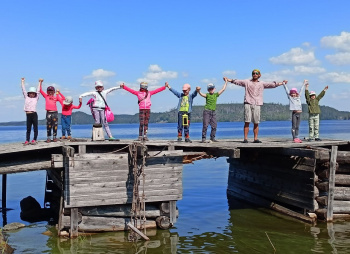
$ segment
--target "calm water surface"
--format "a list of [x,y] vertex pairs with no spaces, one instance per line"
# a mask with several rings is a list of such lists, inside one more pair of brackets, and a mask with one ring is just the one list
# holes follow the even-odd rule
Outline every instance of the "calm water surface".
[[[197,161],[191,164],[184,165],[183,176],[183,200],[178,201],[179,217],[174,227],[169,230],[146,230],[151,240],[150,242],[127,243],[127,233],[123,232],[97,234],[72,240],[56,238],[55,226],[47,226],[47,222],[31,223],[21,221],[19,201],[23,198],[30,195],[37,199],[43,207],[45,180],[45,172],[33,172],[8,175],[8,195],[7,206],[14,209],[8,212],[6,219],[8,223],[15,222],[23,222],[27,227],[7,234],[9,244],[16,249],[15,253],[166,253],[290,253],[349,253],[350,245],[350,222],[343,221],[331,224],[319,223],[315,226],[303,223],[261,208],[253,207],[237,200],[228,200],[226,194],[228,171],[228,165],[225,158],[214,159]],[[350,121],[321,121],[321,138],[345,139],[350,140]],[[260,126],[260,138],[269,137],[290,138],[290,130],[291,124],[288,120],[281,122],[263,122]],[[176,139],[176,124],[151,124],[149,134],[150,139]],[[0,127],[0,143],[23,142],[25,135],[25,127],[20,125],[15,127]],[[242,123],[219,123],[217,138],[242,138]],[[122,137],[128,139],[137,137],[138,129],[138,124],[128,125],[111,125],[112,132],[116,138]],[[91,126],[82,126],[73,126],[73,137],[91,137]],[[191,125],[191,138],[198,141],[201,136],[201,123]],[[301,137],[307,136],[307,122],[301,122]],[[45,126],[39,126],[39,139],[45,140]],[[1,225],[5,222],[2,216]],[[51,235],[43,235],[48,231]],[[274,245],[275,251],[270,243]]]

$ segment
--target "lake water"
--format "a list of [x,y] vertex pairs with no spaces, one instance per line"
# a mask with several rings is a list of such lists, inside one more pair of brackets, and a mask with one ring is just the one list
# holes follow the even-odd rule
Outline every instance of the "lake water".
[[[55,226],[47,226],[47,222],[31,223],[21,221],[19,201],[23,198],[30,195],[37,199],[43,207],[45,180],[45,172],[41,171],[8,175],[7,207],[15,209],[7,212],[7,222],[22,222],[28,226],[15,232],[6,233],[10,245],[16,249],[15,253],[172,253],[309,253],[349,253],[350,245],[350,222],[345,221],[334,223],[319,223],[315,226],[309,225],[272,212],[268,210],[254,207],[237,200],[228,200],[226,194],[228,171],[228,164],[224,158],[197,161],[192,164],[183,165],[183,199],[177,202],[179,217],[174,227],[169,230],[147,230],[151,240],[147,242],[141,241],[132,244],[126,240],[127,232],[104,233],[78,238],[73,240],[56,238]],[[320,132],[320,138],[344,139],[350,140],[350,121],[321,121]],[[264,137],[291,138],[290,130],[291,124],[288,120],[279,122],[263,122],[260,126],[259,138],[264,141]],[[149,139],[176,139],[176,124],[150,124],[149,133]],[[25,127],[20,125],[15,127],[0,127],[0,143],[23,142],[25,137]],[[219,123],[218,128],[217,138],[243,138],[243,123],[233,123]],[[117,138],[133,139],[138,136],[138,124],[111,125],[112,134]],[[72,127],[73,137],[91,137],[91,126],[82,125]],[[201,123],[195,123],[191,127],[190,132],[192,140],[201,140]],[[300,138],[307,137],[307,122],[303,121],[301,125]],[[45,126],[39,126],[39,139],[45,140]],[[44,235],[44,231],[50,231],[52,235]],[[5,222],[2,216],[1,225]],[[252,130],[249,137],[252,139]],[[272,244],[277,251],[273,249]]]

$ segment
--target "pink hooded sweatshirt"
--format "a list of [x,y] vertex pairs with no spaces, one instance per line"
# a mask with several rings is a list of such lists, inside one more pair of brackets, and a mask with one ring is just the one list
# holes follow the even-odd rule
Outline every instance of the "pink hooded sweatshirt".
[[151,96],[166,89],[165,85],[152,91],[148,91],[148,95],[146,91],[136,91],[124,85],[124,89],[129,92],[137,96],[138,97],[139,105],[139,109],[150,109],[151,107]]

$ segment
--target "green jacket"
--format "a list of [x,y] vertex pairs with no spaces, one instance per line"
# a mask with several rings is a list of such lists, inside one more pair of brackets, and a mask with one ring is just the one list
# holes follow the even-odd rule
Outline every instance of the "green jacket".
[[308,106],[308,112],[311,114],[319,114],[321,113],[320,109],[319,102],[324,95],[325,95],[325,91],[323,90],[315,99],[311,99],[308,90],[305,90],[305,94],[306,102]]

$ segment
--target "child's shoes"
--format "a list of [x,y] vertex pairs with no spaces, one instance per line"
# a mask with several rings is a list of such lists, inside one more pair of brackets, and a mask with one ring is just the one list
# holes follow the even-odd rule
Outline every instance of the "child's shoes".
[[73,138],[70,136],[68,136],[67,139],[70,140]]
[[25,145],[29,145],[29,141],[26,141],[22,144]]
[[32,140],[31,143],[32,145],[36,145],[37,143],[37,141],[36,140]]
[[66,139],[66,136],[63,136],[59,139]]
[[302,143],[302,141],[298,138],[296,138],[292,141],[295,143]]
[[148,137],[146,136],[144,136],[143,139],[143,141],[149,141]]
[[46,143],[50,143],[51,141],[51,139],[49,138],[47,138]]

